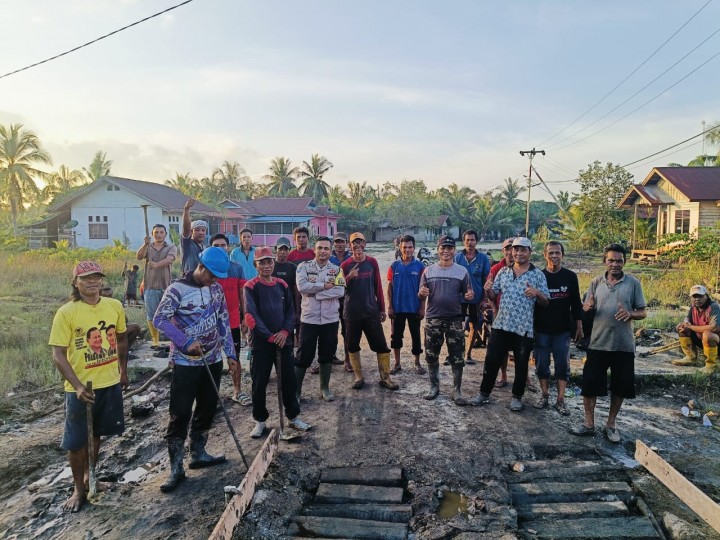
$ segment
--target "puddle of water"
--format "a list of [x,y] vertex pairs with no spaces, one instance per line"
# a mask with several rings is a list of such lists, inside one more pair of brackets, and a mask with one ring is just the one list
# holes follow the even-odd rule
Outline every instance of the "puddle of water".
[[149,471],[149,469],[143,466],[127,472],[123,476],[118,482],[123,484],[138,481],[146,475]]
[[446,490],[443,493],[443,497],[440,502],[437,512],[438,517],[445,519],[449,519],[460,513],[467,513],[468,507],[468,499],[464,494],[457,492]]
[[608,450],[608,454],[614,459],[621,463],[625,467],[629,469],[633,469],[639,467],[640,463],[633,458],[628,455],[622,445],[618,445],[617,447]]

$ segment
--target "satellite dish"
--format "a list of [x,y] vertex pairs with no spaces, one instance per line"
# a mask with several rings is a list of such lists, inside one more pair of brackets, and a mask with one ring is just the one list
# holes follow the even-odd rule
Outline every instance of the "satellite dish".
[[80,223],[76,220],[71,220],[65,225],[69,228],[75,228]]

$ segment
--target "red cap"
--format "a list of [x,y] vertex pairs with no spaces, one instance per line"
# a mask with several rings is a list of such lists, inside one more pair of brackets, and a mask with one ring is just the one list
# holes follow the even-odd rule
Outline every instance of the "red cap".
[[105,275],[102,270],[99,264],[93,261],[82,261],[75,266],[73,270],[73,277],[81,277],[95,274],[99,274],[104,277]]
[[274,260],[274,256],[271,248],[267,246],[262,246],[264,247],[259,247],[254,250],[254,260],[256,261],[269,258]]

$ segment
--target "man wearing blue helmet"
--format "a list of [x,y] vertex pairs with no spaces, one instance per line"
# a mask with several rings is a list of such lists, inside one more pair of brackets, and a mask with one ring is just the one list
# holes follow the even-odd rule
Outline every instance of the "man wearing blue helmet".
[[[201,468],[225,462],[225,456],[212,456],[205,451],[209,431],[217,405],[217,395],[215,387],[219,387],[222,370],[222,352],[233,362],[238,362],[232,338],[226,301],[222,287],[216,282],[217,278],[227,278],[230,264],[228,253],[219,247],[211,247],[200,253],[198,266],[173,282],[166,290],[155,314],[154,325],[171,339],[170,362],[174,365],[171,386],[169,411],[170,417],[166,435],[171,467],[170,475],[166,483],[160,487],[163,492],[173,491],[185,477],[183,466],[184,442],[190,426],[190,468]],[[205,366],[205,362],[209,365],[212,380]]]

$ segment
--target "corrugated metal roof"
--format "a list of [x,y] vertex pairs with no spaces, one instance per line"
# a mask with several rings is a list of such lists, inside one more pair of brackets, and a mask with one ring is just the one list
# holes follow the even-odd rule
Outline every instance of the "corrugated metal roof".
[[223,201],[224,206],[249,217],[254,216],[283,216],[306,217],[310,218],[314,216],[333,217],[341,217],[326,206],[317,206],[312,197],[297,197],[295,198],[263,198],[245,201],[235,201],[231,200]]
[[720,167],[657,167],[652,170],[643,182],[642,185],[647,187],[656,184],[661,177],[668,181],[691,201],[713,201],[720,200]]
[[[73,201],[96,189],[100,189],[108,184],[114,185],[128,190],[151,203],[167,211],[178,211],[182,212],[188,196],[168,186],[156,183],[110,176],[103,176],[73,196],[48,209],[51,213],[70,206]],[[192,209],[193,213],[205,214],[215,216],[220,215],[215,209],[200,202],[196,202]]]

